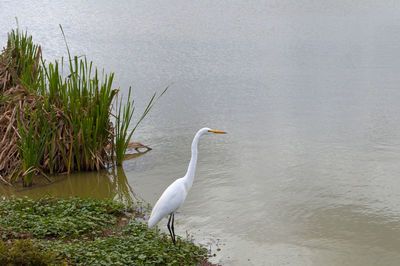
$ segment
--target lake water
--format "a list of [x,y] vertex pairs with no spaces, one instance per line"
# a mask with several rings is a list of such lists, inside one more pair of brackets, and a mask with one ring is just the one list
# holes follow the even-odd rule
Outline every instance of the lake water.
[[[133,191],[139,197],[154,204],[166,186],[184,174],[190,158],[190,145],[194,133],[203,126],[228,131],[228,135],[205,136],[201,139],[196,179],[184,205],[176,216],[176,230],[178,235],[192,234],[197,241],[209,245],[216,256],[212,261],[226,265],[400,265],[400,1],[344,1],[281,0],[253,1],[73,1],[63,2],[45,1],[41,4],[23,1],[2,0],[0,4],[0,44],[4,47],[8,31],[16,25],[14,17],[18,17],[20,26],[27,29],[41,45],[47,59],[61,58],[66,52],[58,24],[62,24],[73,54],[86,55],[98,65],[116,73],[116,84],[125,93],[131,84],[134,88],[139,110],[143,110],[146,101],[154,91],[161,91],[169,84],[171,89],[160,100],[135,135],[135,140],[151,146],[154,150],[124,163],[124,170],[72,175],[51,186],[43,186],[28,190],[11,190],[1,187],[2,194],[32,195],[43,194],[107,197],[117,190],[122,198]],[[159,227],[166,227],[165,218]]]

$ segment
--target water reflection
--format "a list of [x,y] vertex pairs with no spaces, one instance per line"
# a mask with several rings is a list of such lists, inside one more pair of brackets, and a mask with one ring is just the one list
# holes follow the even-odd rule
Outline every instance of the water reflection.
[[[1,185],[0,188],[0,194],[3,198],[13,195],[17,197],[27,196],[31,198],[37,198],[45,196],[53,196],[61,198],[68,198],[72,196],[76,196],[84,198],[94,198],[98,199],[111,198],[127,204],[131,204],[139,200],[142,201],[136,194],[129,183],[124,169],[120,166],[118,166],[96,172],[84,172],[63,176],[57,176],[53,178],[57,181],[49,183],[44,180],[39,178],[35,180],[36,185],[30,188],[24,188],[17,184],[13,187]],[[148,151],[144,152],[126,155],[126,159],[133,159],[146,153]]]

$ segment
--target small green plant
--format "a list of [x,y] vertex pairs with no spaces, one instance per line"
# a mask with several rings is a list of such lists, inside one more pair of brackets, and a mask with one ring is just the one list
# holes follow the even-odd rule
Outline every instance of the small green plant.
[[97,238],[92,241],[83,242],[76,240],[66,243],[62,241],[45,242],[41,242],[41,248],[45,250],[53,250],[77,264],[90,265],[196,265],[207,258],[207,249],[200,247],[189,241],[185,241],[178,237],[177,247],[173,246],[169,238],[164,234],[160,234],[155,231],[149,230],[145,224],[135,221],[131,221],[123,235],[115,235],[105,238]]
[[113,225],[117,220],[116,216],[124,212],[124,206],[119,203],[111,201],[102,201],[87,199],[74,198],[66,200],[51,198],[43,198],[36,201],[26,198],[21,199],[16,199],[0,201],[0,224],[3,229],[19,233],[24,232],[28,232],[36,238],[55,237],[65,239],[84,235],[93,236],[99,236],[103,230]]
[[16,199],[0,200],[0,240],[0,265],[14,264],[22,266],[25,261],[21,259],[29,258],[38,265],[67,263],[74,265],[197,265],[208,258],[208,250],[195,244],[190,240],[178,237],[176,248],[172,243],[169,236],[156,230],[148,228],[146,224],[139,221],[134,217],[144,217],[145,213],[139,212],[142,208],[140,203],[128,206],[109,200],[98,200],[74,198],[64,200],[53,198],[43,198],[38,200],[24,199]]

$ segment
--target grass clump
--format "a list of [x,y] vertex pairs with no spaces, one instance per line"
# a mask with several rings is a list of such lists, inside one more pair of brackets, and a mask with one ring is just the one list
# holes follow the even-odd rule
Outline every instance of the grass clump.
[[62,264],[61,260],[57,259],[55,252],[41,250],[33,244],[33,242],[29,239],[22,239],[12,240],[5,244],[0,238],[0,265],[47,265]]
[[138,205],[126,206],[110,200],[98,200],[74,198],[64,200],[52,198],[45,198],[38,200],[14,199],[0,201],[0,265],[32,265],[24,262],[32,258],[32,262],[38,261],[37,265],[59,265],[63,264],[74,265],[195,265],[204,262],[208,256],[207,249],[197,246],[192,242],[178,237],[176,248],[173,244],[169,236],[156,230],[149,229],[146,224],[141,222],[144,216]]
[[[112,114],[114,103],[117,99],[118,89],[113,88],[114,73],[106,74],[95,67],[92,62],[83,57],[71,56],[67,44],[68,58],[68,77],[63,72],[64,60],[47,63],[43,60],[41,47],[33,42],[32,37],[25,32],[15,29],[9,34],[7,44],[0,56],[0,181],[10,184],[20,178],[25,186],[31,186],[33,177],[38,174],[70,173],[74,171],[102,169],[113,163],[115,153],[117,160],[117,164],[121,164],[126,150],[133,133],[137,127],[146,116],[155,103],[156,93],[152,96],[145,110],[131,131],[130,125],[135,108],[130,89],[127,100],[117,106],[116,115]],[[111,122],[115,116],[115,125]]]

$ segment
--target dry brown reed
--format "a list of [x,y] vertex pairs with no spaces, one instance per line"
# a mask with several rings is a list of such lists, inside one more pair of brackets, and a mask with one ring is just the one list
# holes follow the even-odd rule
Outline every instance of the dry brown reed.
[[[31,114],[43,105],[43,95],[31,93],[20,80],[19,75],[11,57],[11,52],[5,49],[0,57],[0,91],[1,95],[0,104],[0,180],[4,183],[9,184],[28,174],[23,168],[20,156],[19,143],[21,139],[18,122],[20,120],[22,127],[26,128],[29,123],[34,122],[31,120]],[[55,130],[52,142],[52,165],[50,165],[50,152],[47,148],[39,162],[39,165],[33,169],[27,169],[46,176],[46,173],[64,173],[68,172],[62,151],[69,151],[71,135],[71,129],[66,122],[65,116],[62,109],[53,105],[54,114],[44,114],[48,118],[46,122],[50,122],[59,121],[52,125]],[[37,52],[35,65],[39,64],[41,49]],[[35,129],[40,132],[37,124]],[[36,67],[33,71],[37,71]],[[100,165],[104,166],[104,162]]]

